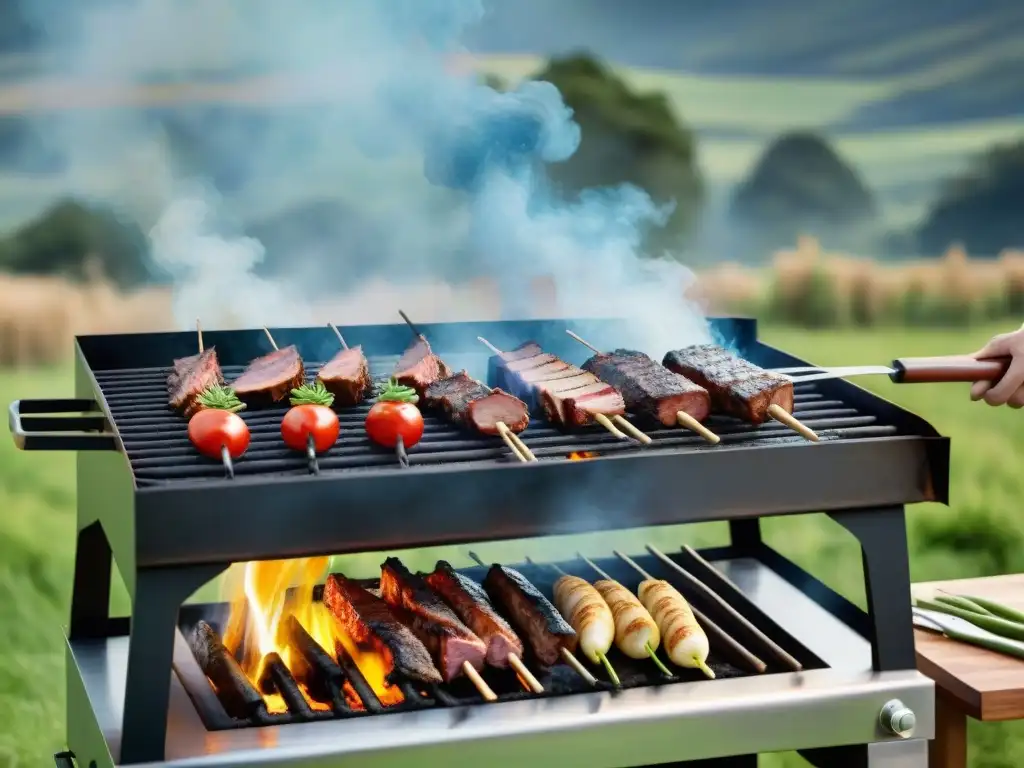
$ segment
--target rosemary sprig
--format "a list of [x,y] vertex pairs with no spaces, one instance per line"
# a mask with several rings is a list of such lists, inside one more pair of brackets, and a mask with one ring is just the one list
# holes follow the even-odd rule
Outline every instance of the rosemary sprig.
[[377,398],[380,402],[406,402],[415,404],[419,400],[418,396],[413,388],[399,384],[397,380],[393,378],[380,387]]
[[246,408],[245,404],[240,401],[233,390],[221,385],[211,385],[197,396],[196,401],[203,409],[237,412]]
[[313,384],[304,384],[297,388],[291,390],[290,402],[292,406],[307,405],[318,405],[328,407],[333,404],[335,397],[324,385],[320,380],[316,380]]

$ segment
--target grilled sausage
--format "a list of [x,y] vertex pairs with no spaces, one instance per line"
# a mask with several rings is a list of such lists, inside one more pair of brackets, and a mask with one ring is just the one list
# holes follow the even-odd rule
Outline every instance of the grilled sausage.
[[617,648],[628,657],[635,659],[647,659],[651,651],[656,651],[659,646],[661,639],[659,628],[651,615],[638,598],[621,584],[613,580],[602,579],[594,583],[594,588],[598,591],[610,608],[615,623],[615,643]]
[[638,589],[640,599],[657,623],[663,638],[669,658],[677,666],[700,669],[707,676],[713,679],[714,673],[706,664],[709,648],[708,638],[697,622],[689,605],[684,597],[666,581],[653,579],[641,582]]
[[599,592],[585,580],[571,575],[563,575],[555,583],[553,589],[556,606],[561,614],[567,618],[570,624],[579,636],[579,648],[588,659],[594,663],[599,663],[611,647],[615,636],[615,626],[612,611]]

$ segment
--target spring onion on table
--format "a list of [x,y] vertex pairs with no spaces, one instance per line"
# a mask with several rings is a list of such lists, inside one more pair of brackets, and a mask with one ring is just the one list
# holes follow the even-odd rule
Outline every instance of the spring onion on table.
[[1007,619],[1000,616],[984,615],[946,603],[916,597],[914,603],[919,607],[954,616],[969,622],[996,635],[1017,640],[1024,640],[1024,623]]
[[1024,612],[1020,611],[1008,606],[984,598],[972,596],[959,596],[960,598],[975,603],[983,609],[997,616],[1013,622],[1024,624]]
[[938,594],[934,599],[939,602],[948,604],[977,614],[991,616],[996,615],[973,600],[965,597],[947,594]]
[[996,635],[969,622],[953,616],[915,607],[915,625],[922,619],[924,628],[940,631],[944,636],[952,640],[984,648],[988,650],[1017,658],[1024,659],[1024,643]]

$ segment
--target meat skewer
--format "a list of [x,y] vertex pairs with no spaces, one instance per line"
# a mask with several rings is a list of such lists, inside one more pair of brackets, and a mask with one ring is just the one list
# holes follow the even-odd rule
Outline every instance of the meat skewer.
[[720,437],[705,427],[701,422],[710,412],[710,396],[706,389],[667,369],[642,353],[616,349],[612,354],[605,354],[572,331],[567,329],[567,335],[596,353],[581,367],[614,384],[618,384],[628,408],[637,411],[646,411],[666,426],[678,425],[693,431],[712,444],[720,443]]
[[[530,343],[508,353],[503,352],[482,337],[476,337],[506,364],[506,371],[520,379],[526,388],[541,393],[545,415],[556,424],[582,426],[592,420],[620,439],[628,440],[629,436],[614,425],[619,424],[643,443],[650,443],[652,439],[623,418],[625,405],[620,393],[591,374],[561,361],[553,355],[544,353],[538,345]],[[607,404],[598,410],[598,400],[604,400]]]
[[601,578],[594,586],[609,605],[614,618],[616,631],[615,642],[620,651],[632,659],[650,658],[666,678],[673,676],[669,669],[661,662],[656,653],[661,641],[661,635],[657,624],[646,608],[634,594],[614,579],[590,559],[577,552],[576,556],[596,571]]
[[737,356],[720,346],[712,344],[701,344],[667,352],[662,364],[670,370],[687,378],[708,390],[714,407],[754,425],[759,425],[772,418],[790,428],[810,441],[817,442],[819,436],[792,415],[794,403],[793,379],[761,368]]
[[189,418],[204,407],[199,398],[205,393],[224,384],[223,374],[214,347],[204,348],[201,323],[197,319],[198,354],[174,360],[171,373],[167,376],[168,403],[171,407],[182,412],[185,417]]
[[334,357],[323,365],[318,372],[316,379],[322,383],[326,389],[334,395],[336,404],[343,407],[355,406],[362,402],[373,389],[368,362],[360,345],[351,349],[336,326],[332,323],[327,324],[333,330],[343,348]]
[[522,642],[505,619],[495,610],[484,589],[474,581],[455,571],[447,561],[438,561],[433,572],[425,577],[428,584],[473,632],[487,644],[486,664],[499,668],[512,667],[524,685],[534,693],[544,693],[544,688],[522,661],[523,647]]
[[[575,658],[574,652],[578,645],[578,635],[548,600],[518,571],[494,563],[489,569],[483,585],[491,599],[502,606],[511,623],[526,639],[538,661],[546,666],[553,666],[561,658],[589,684],[596,687],[599,681]],[[473,551],[468,554],[479,566],[488,567]]]
[[429,586],[421,576],[411,573],[398,558],[388,557],[381,566],[380,590],[382,598],[391,606],[397,618],[405,624],[430,652],[447,683],[464,674],[474,685],[485,700],[494,701],[498,697],[478,673],[483,668],[487,650],[487,645],[468,628]]
[[239,377],[232,383],[232,387],[239,398],[250,404],[261,402],[278,402],[287,398],[292,390],[305,384],[305,373],[302,359],[294,345],[280,349],[269,330],[264,327],[264,331],[272,346],[274,351],[252,361]]
[[[621,687],[621,682],[607,656],[615,638],[616,630],[614,618],[610,607],[599,592],[586,580],[569,574],[553,563],[546,564],[559,575],[553,586],[555,605],[579,636],[579,648],[592,662],[602,664],[615,687]],[[528,556],[525,562],[536,565]]]
[[[454,374],[431,349],[425,337],[403,311],[398,311],[415,336],[415,341],[398,362],[395,373],[396,381],[416,389],[427,405],[439,410],[456,424],[468,424],[483,435],[499,435],[520,462],[538,461],[536,457],[518,436],[529,425],[529,415],[525,402],[499,389],[492,389],[473,379],[464,371]],[[416,354],[420,356],[418,362],[409,364]]]

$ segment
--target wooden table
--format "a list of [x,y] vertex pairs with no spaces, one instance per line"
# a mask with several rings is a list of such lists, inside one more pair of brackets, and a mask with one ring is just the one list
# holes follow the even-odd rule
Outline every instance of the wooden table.
[[[1000,721],[1024,719],[1024,661],[970,645],[952,641],[935,633],[915,628],[918,669],[936,682],[936,736],[930,747],[930,767],[935,768],[965,768],[967,764],[967,747],[966,730],[968,717],[983,721]],[[924,597],[938,589],[954,594],[980,596],[1024,611],[1024,574],[1015,575],[914,584],[912,593]]]

